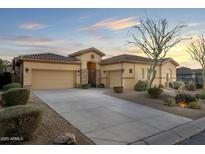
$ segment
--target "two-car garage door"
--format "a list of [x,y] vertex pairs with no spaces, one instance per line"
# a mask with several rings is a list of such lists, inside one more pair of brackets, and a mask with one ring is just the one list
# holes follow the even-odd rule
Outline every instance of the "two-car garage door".
[[32,70],[32,82],[31,80],[32,85],[32,89],[56,89],[69,88],[73,88],[74,86],[74,71],[68,71],[50,70],[45,70],[36,69]]

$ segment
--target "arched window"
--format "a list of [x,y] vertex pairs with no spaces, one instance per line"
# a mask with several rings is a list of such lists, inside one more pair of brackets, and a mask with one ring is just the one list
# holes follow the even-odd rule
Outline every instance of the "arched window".
[[169,73],[166,73],[166,81],[169,81]]

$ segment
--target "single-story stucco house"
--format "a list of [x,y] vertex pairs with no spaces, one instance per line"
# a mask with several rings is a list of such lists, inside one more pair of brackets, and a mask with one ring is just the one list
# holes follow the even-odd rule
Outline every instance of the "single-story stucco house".
[[[66,56],[59,55],[51,53],[34,54],[28,55],[24,55],[17,57],[13,59],[13,65],[14,71],[19,82],[21,82],[24,87],[34,89],[52,89],[69,88],[78,87],[83,84],[89,83],[93,86],[97,86],[99,83],[103,83],[106,87],[111,88],[114,86],[122,86],[126,89],[134,89],[134,85],[140,80],[147,80],[147,74],[149,66],[151,59],[143,57],[132,55],[124,54],[105,59],[102,59],[105,54],[97,49],[92,47],[92,48],[85,49]],[[154,81],[154,85],[158,85],[160,84],[164,85],[171,81],[176,80],[176,68],[179,64],[171,58],[164,58],[159,64],[156,69],[157,71],[156,77]]]
[[185,67],[180,67],[178,68],[177,69],[177,80],[178,80],[182,81],[186,83],[190,81],[192,81],[196,83],[197,85],[201,85],[202,87],[203,83],[202,74],[202,69],[193,69]]

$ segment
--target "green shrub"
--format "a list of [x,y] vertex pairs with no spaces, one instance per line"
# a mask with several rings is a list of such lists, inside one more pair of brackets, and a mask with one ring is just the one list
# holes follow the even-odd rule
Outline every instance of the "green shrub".
[[123,87],[121,86],[117,86],[113,87],[114,92],[117,93],[122,93],[123,91]]
[[147,86],[147,82],[145,81],[139,80],[137,84],[135,86],[135,90],[138,91],[145,91]]
[[148,94],[153,98],[159,98],[159,97],[163,91],[162,89],[155,86],[156,87],[151,88],[147,90]]
[[195,95],[196,99],[200,99],[200,94],[198,93],[196,94]]
[[170,106],[171,107],[176,106],[176,103],[174,98],[170,97],[166,97],[164,100],[164,105]]
[[197,100],[196,97],[188,94],[187,96],[186,94],[186,102],[192,102]]
[[183,90],[185,87],[185,86],[184,82],[180,81],[175,81],[171,82],[173,83],[173,88],[176,89],[182,88]]
[[193,101],[188,103],[188,108],[197,109],[201,109],[202,107],[202,105],[200,101]]
[[1,96],[3,101],[4,101],[6,106],[24,105],[28,102],[30,93],[31,92],[27,89],[23,88],[12,88],[14,89],[10,89],[4,92],[4,94],[3,92]]
[[105,85],[102,83],[101,82],[98,86],[98,88],[105,88]]
[[205,91],[202,91],[202,92],[195,95],[197,99],[200,99],[205,100]]
[[8,107],[0,110],[0,137],[23,137],[23,140],[28,140],[32,138],[35,132],[40,125],[42,120],[42,111],[29,105],[17,105],[19,106]]
[[183,102],[187,101],[186,100],[185,96],[186,98],[185,94],[177,94],[175,97],[175,99],[176,103]]
[[169,82],[168,86],[171,88],[174,88],[173,82]]
[[89,84],[82,84],[81,87],[83,89],[88,89],[92,86]]
[[21,88],[21,84],[19,83],[11,83],[3,86],[3,90],[5,91],[9,89],[16,88]]
[[159,84],[158,88],[163,89],[164,89],[164,86],[161,84]]
[[196,86],[194,82],[193,81],[189,81],[186,85],[186,89],[191,91],[195,91],[196,90]]
[[175,99],[176,103],[183,102],[188,102],[186,103],[192,102],[197,100],[196,97],[189,94],[177,94],[175,97]]
[[202,91],[200,94],[200,99],[205,100],[205,91]]
[[203,84],[196,84],[196,88],[198,89],[202,89],[203,88]]

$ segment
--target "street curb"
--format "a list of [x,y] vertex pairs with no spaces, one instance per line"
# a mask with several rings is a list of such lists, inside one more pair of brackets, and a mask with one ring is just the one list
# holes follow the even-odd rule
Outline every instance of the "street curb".
[[175,145],[179,144],[188,139],[200,133],[205,130],[205,117],[197,120],[191,121],[176,127],[170,129],[166,131],[160,132],[160,133],[149,137],[136,142],[131,144],[143,143],[141,142],[143,142],[149,145]]

